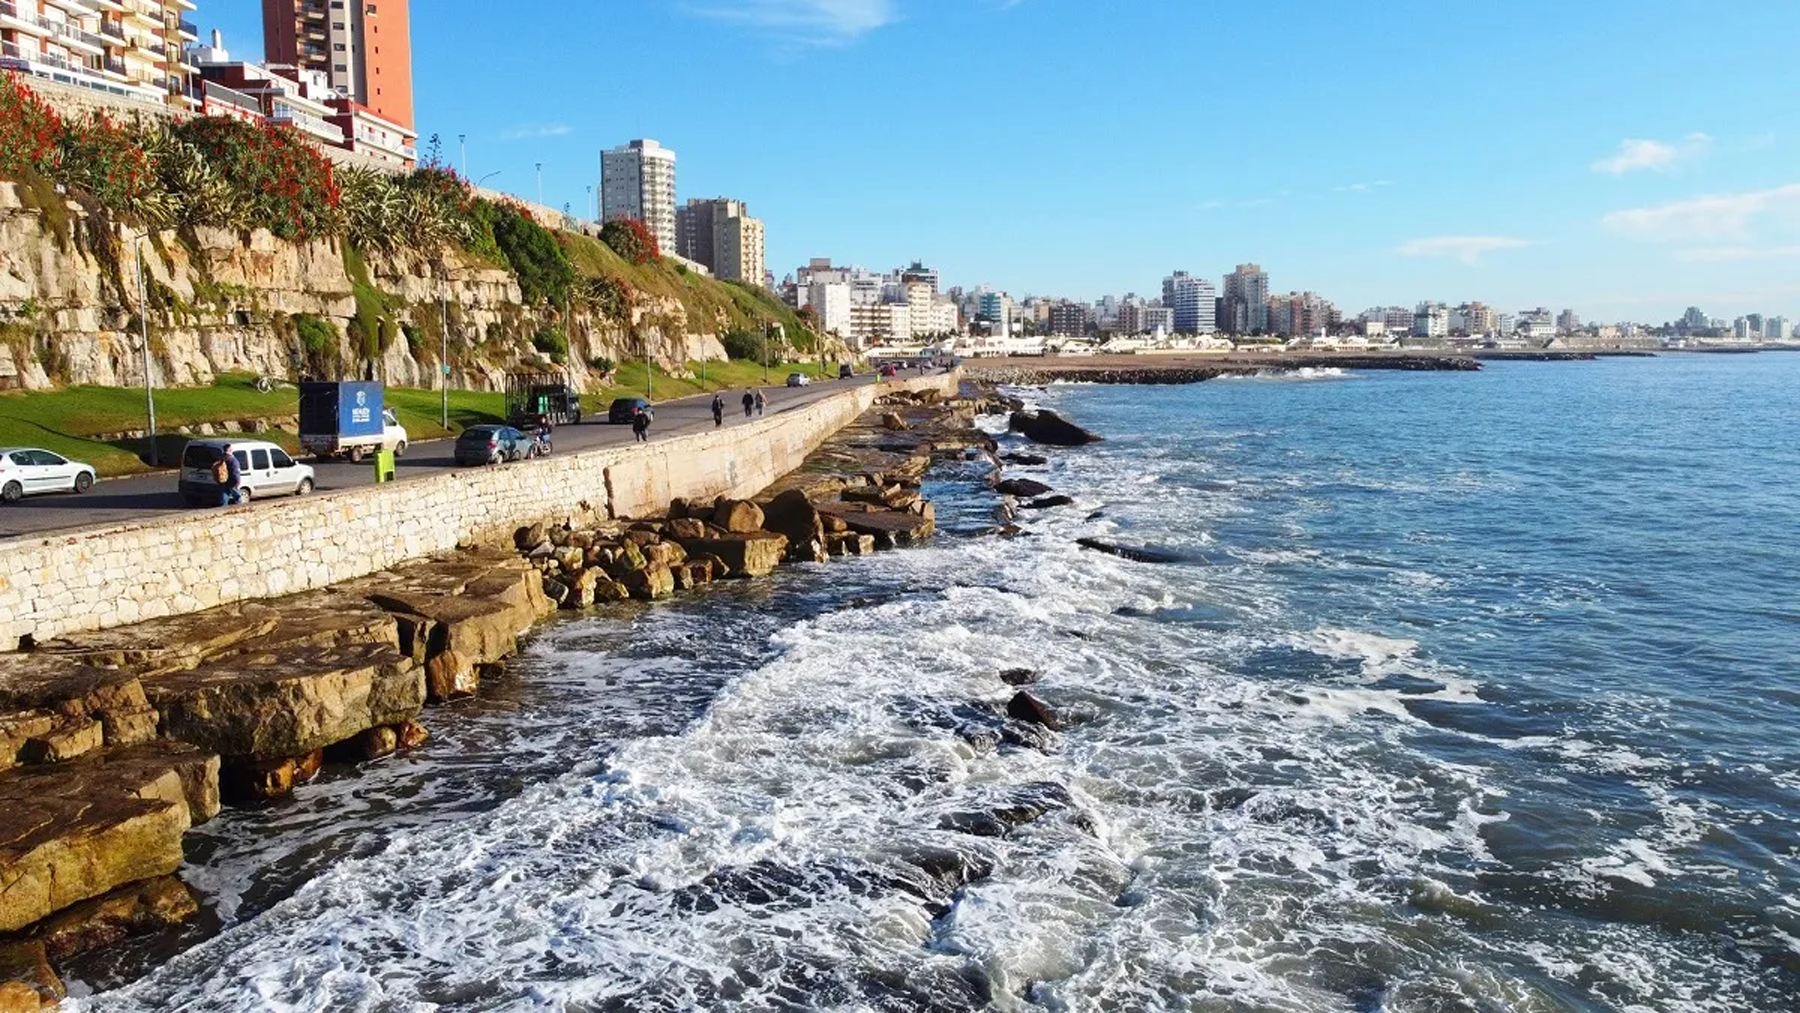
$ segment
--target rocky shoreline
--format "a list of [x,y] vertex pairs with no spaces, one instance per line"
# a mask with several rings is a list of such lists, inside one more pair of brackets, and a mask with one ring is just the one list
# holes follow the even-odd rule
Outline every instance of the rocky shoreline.
[[484,680],[503,678],[521,637],[549,615],[625,599],[656,600],[711,581],[764,576],[783,564],[826,560],[919,544],[935,533],[935,509],[919,489],[933,460],[994,458],[994,441],[972,424],[977,413],[1006,410],[999,401],[896,390],[753,500],[673,501],[663,516],[595,523],[553,517],[515,531],[512,548],[473,549],[286,598],[248,602],[43,642],[29,652],[0,655],[0,807],[13,816],[0,831],[0,1012],[55,1004],[64,993],[55,964],[135,935],[166,930],[195,915],[199,903],[179,877],[183,835],[227,806],[257,806],[290,793],[330,764],[344,770],[423,743],[428,707],[478,693]]

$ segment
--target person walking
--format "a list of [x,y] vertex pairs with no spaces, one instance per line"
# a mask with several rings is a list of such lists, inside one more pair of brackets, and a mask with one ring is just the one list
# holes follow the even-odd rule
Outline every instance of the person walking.
[[651,417],[648,411],[641,408],[635,411],[632,421],[632,428],[636,442],[648,442],[648,432],[651,422]]
[[715,428],[722,427],[722,423],[725,409],[725,404],[721,395],[716,393],[711,404],[711,409],[715,424]]
[[225,445],[221,460],[214,464],[214,475],[220,486],[220,507],[241,503],[242,471],[230,445]]
[[759,417],[763,416],[766,403],[766,399],[764,394],[760,388],[756,388],[754,395],[754,402],[755,414]]
[[755,404],[755,395],[747,388],[742,397],[742,403],[744,416],[749,419],[752,415]]

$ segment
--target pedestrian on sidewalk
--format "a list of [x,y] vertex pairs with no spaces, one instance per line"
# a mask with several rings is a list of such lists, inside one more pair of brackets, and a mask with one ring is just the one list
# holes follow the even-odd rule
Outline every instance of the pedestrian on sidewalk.
[[725,404],[721,395],[716,392],[711,404],[712,415],[715,421],[715,428],[722,427],[722,423],[725,409]]
[[744,416],[748,418],[752,416],[755,403],[755,395],[747,388],[742,397],[742,403]]
[[754,397],[755,414],[759,417],[763,416],[766,403],[766,399],[764,394],[759,387],[755,390]]
[[235,456],[231,445],[226,445],[223,449],[223,456],[213,466],[214,476],[220,488],[220,507],[241,503],[242,489],[242,472],[241,467]]
[[645,410],[641,408],[635,411],[632,421],[632,428],[636,442],[648,442],[648,432],[651,422],[651,415]]

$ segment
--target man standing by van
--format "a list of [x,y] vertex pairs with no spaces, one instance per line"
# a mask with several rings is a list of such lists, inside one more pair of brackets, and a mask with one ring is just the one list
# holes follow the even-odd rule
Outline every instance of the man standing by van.
[[214,464],[214,476],[219,482],[221,495],[220,506],[234,505],[241,501],[242,476],[241,468],[231,445],[226,445],[223,449],[222,459]]

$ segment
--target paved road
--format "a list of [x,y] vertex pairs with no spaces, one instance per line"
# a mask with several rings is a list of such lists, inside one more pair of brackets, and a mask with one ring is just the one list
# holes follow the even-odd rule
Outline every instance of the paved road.
[[[193,511],[180,501],[174,472],[100,481],[86,494],[51,494],[29,497],[13,505],[0,505],[0,539],[67,528],[141,520],[169,513]],[[657,403],[651,441],[677,434],[703,431],[713,427],[710,411],[711,394]],[[630,426],[585,422],[579,425],[559,427],[552,436],[556,454],[632,442]],[[809,404],[853,387],[876,381],[872,374],[849,380],[821,381],[799,389],[773,385],[764,387],[769,415]],[[437,440],[412,445],[398,463],[398,480],[418,479],[454,467],[452,440]],[[334,461],[314,464],[317,489],[323,491],[373,484],[373,465]],[[723,391],[727,403],[726,426],[742,424],[741,390]],[[530,467],[532,462],[517,462],[506,467]],[[592,407],[604,412],[605,404]]]

